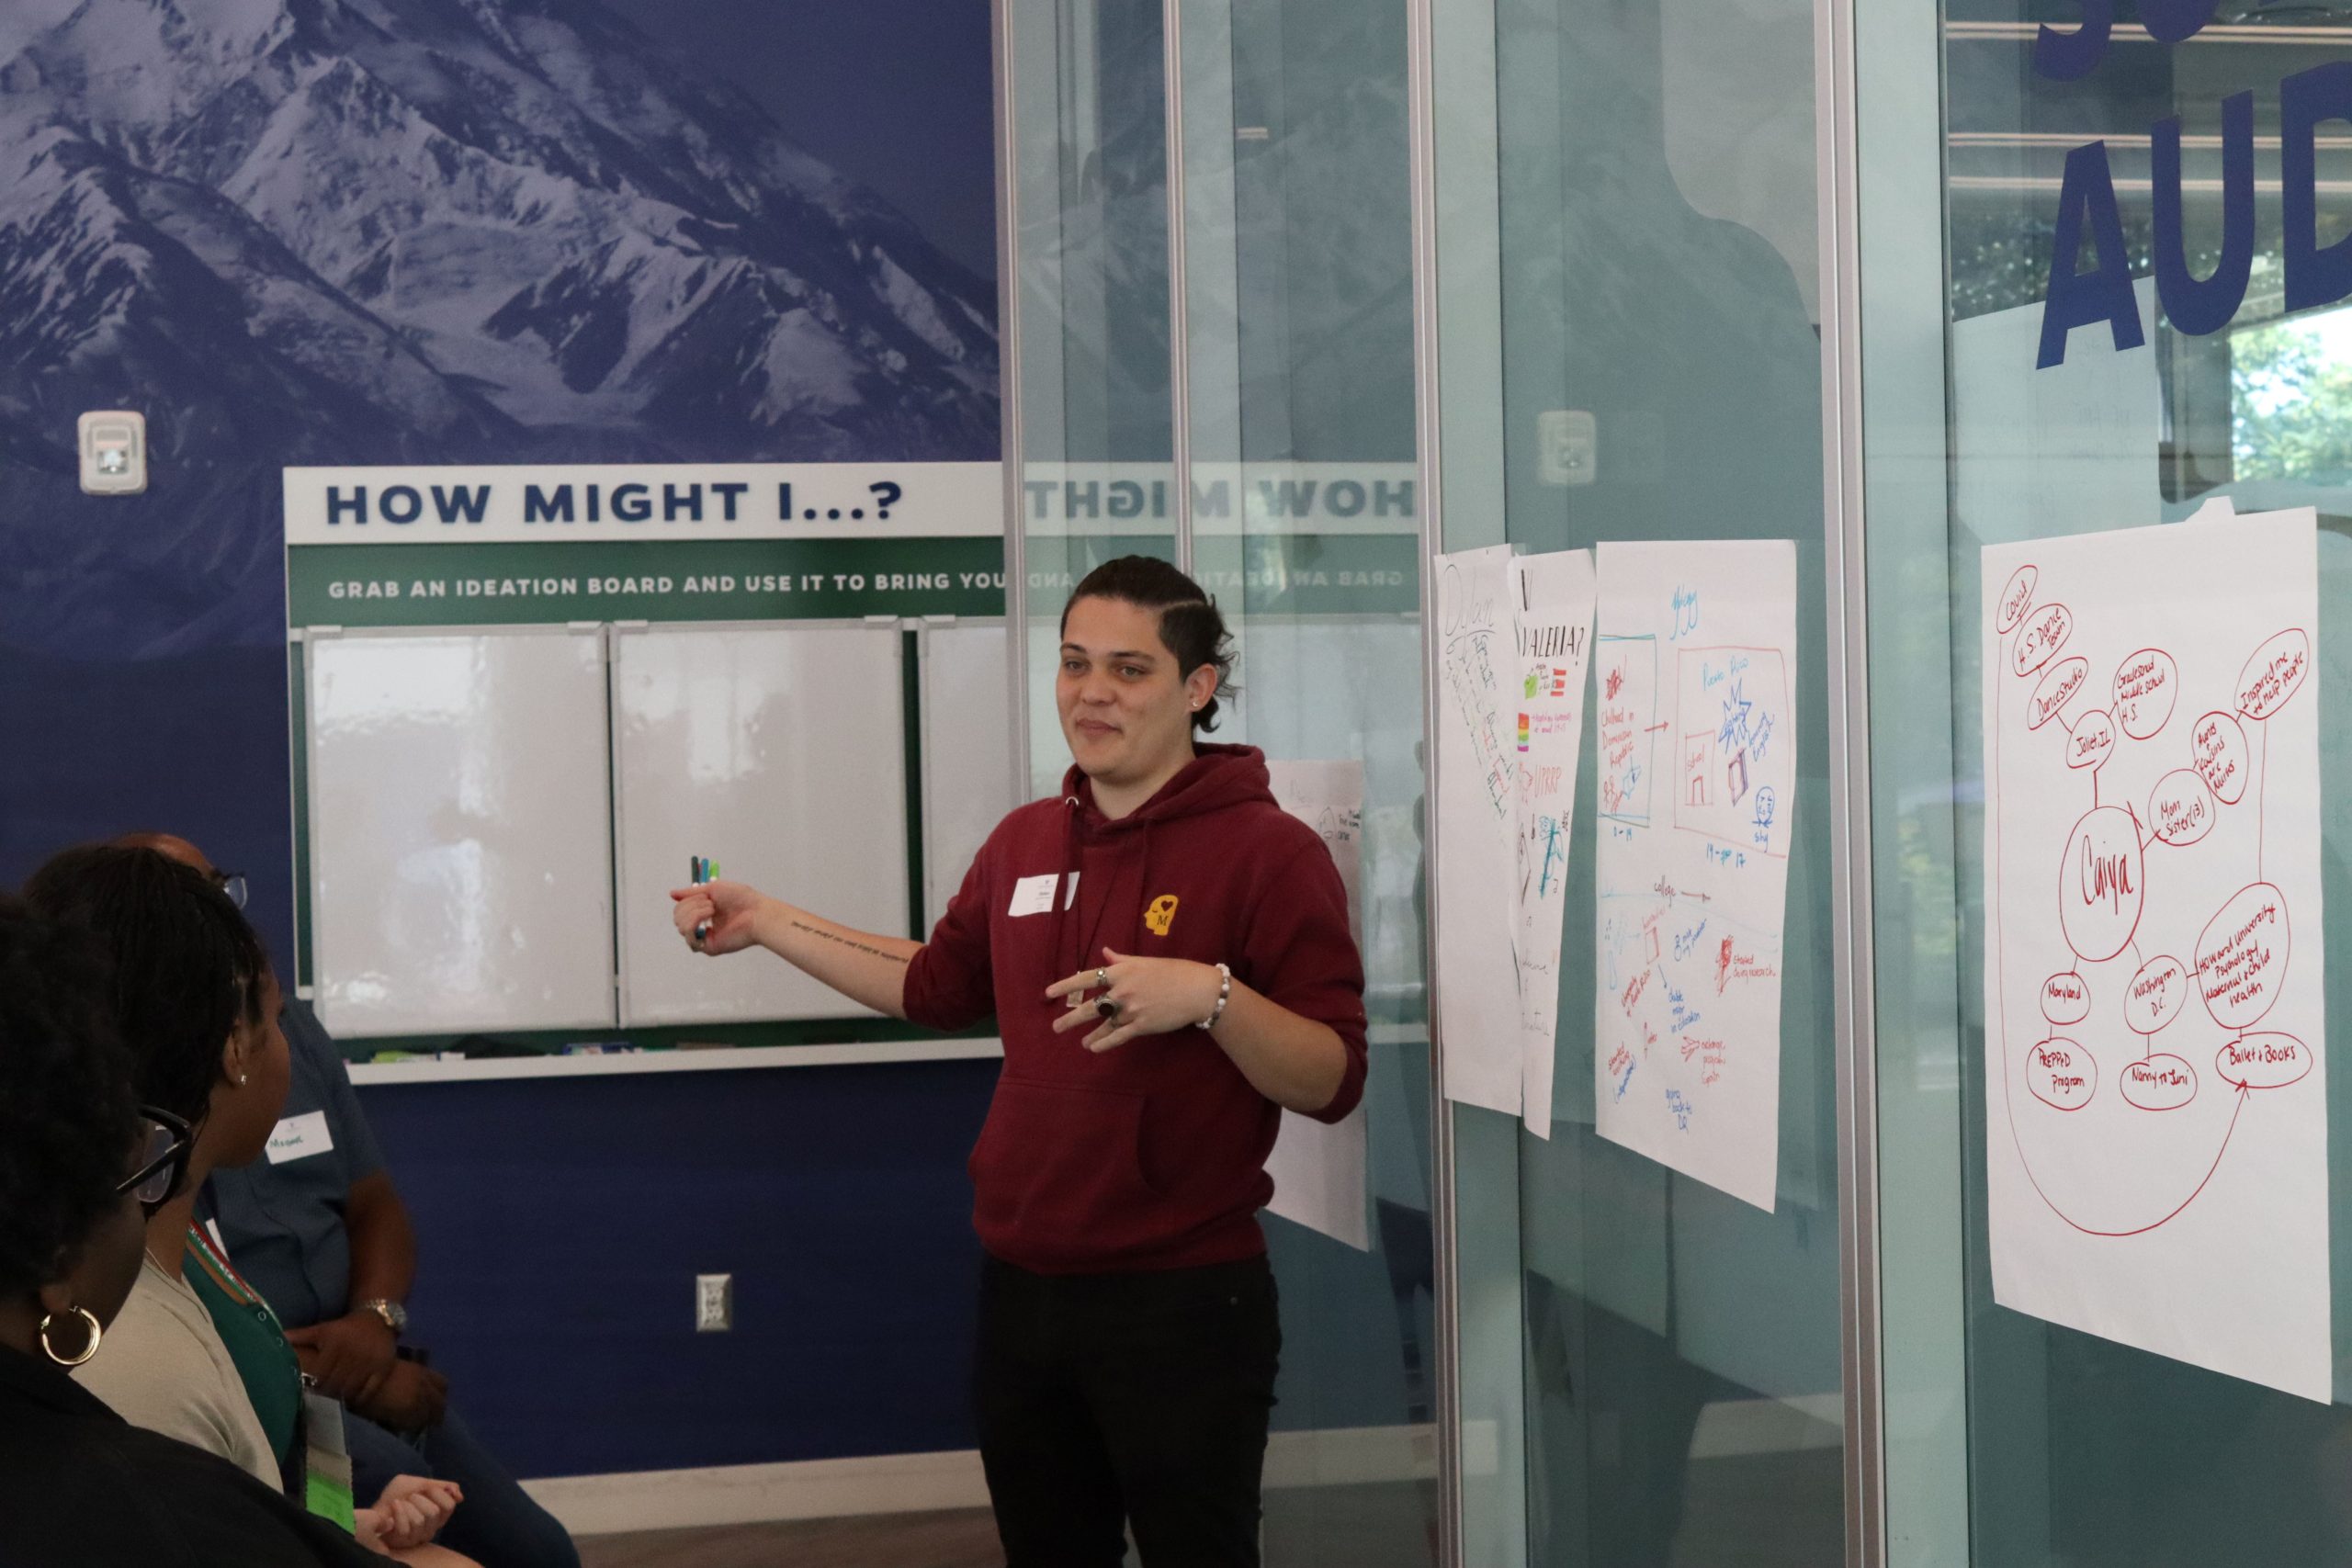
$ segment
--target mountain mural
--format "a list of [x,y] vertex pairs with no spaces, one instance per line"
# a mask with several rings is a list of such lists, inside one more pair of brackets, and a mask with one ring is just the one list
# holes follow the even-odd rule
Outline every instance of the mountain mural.
[[[190,612],[166,642],[202,647],[219,627],[275,624],[252,597],[277,593],[277,470],[282,464],[467,461],[993,459],[999,434],[994,288],[942,253],[887,203],[793,146],[755,102],[701,75],[593,0],[7,0],[0,14],[0,641],[106,658],[175,650],[108,638],[108,595],[185,593]],[[72,477],[75,415],[104,405],[144,409],[165,508],[141,508],[141,538],[123,540],[122,505],[81,498]]]

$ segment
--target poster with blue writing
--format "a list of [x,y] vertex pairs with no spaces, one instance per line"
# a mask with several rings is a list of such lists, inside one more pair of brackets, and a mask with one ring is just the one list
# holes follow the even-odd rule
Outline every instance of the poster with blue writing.
[[1508,580],[1519,663],[1519,684],[1514,694],[1517,771],[1515,931],[1521,1024],[1522,1121],[1531,1133],[1550,1137],[1564,916],[1596,590],[1591,551],[1575,550],[1517,558],[1510,562]]
[[1767,1211],[1774,1207],[1778,1165],[1781,995],[1789,858],[1795,798],[1795,550],[1791,541],[1601,544],[1598,560],[1598,630],[1593,651],[1598,829],[1595,1072],[1600,1134]]

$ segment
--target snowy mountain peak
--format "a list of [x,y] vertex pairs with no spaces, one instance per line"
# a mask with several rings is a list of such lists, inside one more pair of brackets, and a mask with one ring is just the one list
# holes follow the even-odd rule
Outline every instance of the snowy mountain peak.
[[[704,85],[594,0],[11,0],[0,27],[0,144],[29,149],[0,192],[0,300],[40,300],[48,310],[32,348],[0,370],[0,419],[17,407],[71,406],[75,367],[107,357],[100,335],[142,312],[166,338],[202,272],[243,337],[221,327],[206,347],[255,373],[296,365],[363,414],[347,428],[297,419],[277,460],[368,461],[388,450],[479,458],[477,445],[585,457],[611,453],[755,458],[992,457],[997,425],[992,293],[882,203],[788,142],[755,104]],[[111,192],[104,215],[33,174],[33,164],[73,156]],[[37,275],[80,244],[123,261],[66,276],[63,286],[100,290],[79,302],[53,299],[61,280]],[[439,389],[386,385],[388,359]],[[179,401],[167,385],[149,398],[166,427]]]

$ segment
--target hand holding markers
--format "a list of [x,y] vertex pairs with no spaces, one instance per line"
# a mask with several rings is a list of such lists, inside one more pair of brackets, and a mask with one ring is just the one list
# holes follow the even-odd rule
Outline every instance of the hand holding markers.
[[714,861],[694,856],[690,869],[693,884],[673,891],[674,923],[682,937],[696,951],[714,955],[731,953],[755,944],[754,928],[757,915],[765,900],[753,887],[718,880],[718,865]]

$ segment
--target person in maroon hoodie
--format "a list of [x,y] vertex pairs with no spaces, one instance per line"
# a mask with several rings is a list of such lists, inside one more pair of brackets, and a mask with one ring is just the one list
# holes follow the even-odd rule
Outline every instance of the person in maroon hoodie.
[[738,884],[714,882],[673,893],[680,934],[709,954],[762,946],[874,1010],[948,1031],[996,1017],[1005,1061],[970,1167],[984,1263],[975,1378],[980,1450],[1009,1568],[1114,1568],[1130,1524],[1146,1568],[1259,1562],[1260,1483],[1281,1339],[1275,1288],[1256,1215],[1273,1191],[1264,1168],[1284,1108],[1337,1122],[1361,1100],[1365,1066],[1363,979],[1340,876],[1317,833],[1277,807],[1258,750],[1197,743],[1229,688],[1230,645],[1220,613],[1193,581],[1162,560],[1129,556],[1102,564],[1079,584],[1063,613],[1056,705],[1074,761],[1058,795],[1016,808],[994,830],[926,943],[852,930]]

